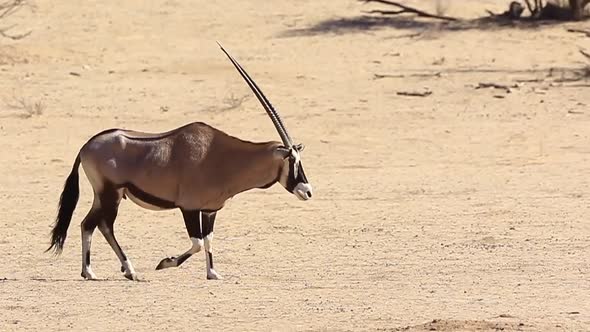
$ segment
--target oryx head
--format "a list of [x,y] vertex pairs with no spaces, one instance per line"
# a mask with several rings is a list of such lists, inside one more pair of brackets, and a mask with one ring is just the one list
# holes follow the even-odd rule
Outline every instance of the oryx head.
[[301,152],[304,148],[303,144],[294,144],[291,139],[278,113],[255,83],[241,66],[218,42],[218,44],[222,50],[227,56],[244,79],[256,96],[264,108],[271,119],[284,145],[276,148],[276,154],[283,159],[283,165],[280,172],[279,181],[284,188],[302,200],[309,200],[312,196],[312,187],[305,175],[301,161]]

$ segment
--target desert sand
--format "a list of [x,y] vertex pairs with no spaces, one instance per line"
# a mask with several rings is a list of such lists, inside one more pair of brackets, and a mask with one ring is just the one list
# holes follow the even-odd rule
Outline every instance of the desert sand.
[[[469,24],[450,27],[437,21],[402,17],[386,19],[364,17],[362,11],[384,7],[351,1],[40,1],[33,10],[25,9],[0,22],[32,35],[18,41],[0,39],[0,195],[2,202],[0,213],[0,330],[177,331],[233,330],[238,331],[589,331],[590,325],[590,98],[588,80],[578,80],[589,63],[577,50],[590,50],[590,37],[567,32],[565,28],[589,28],[588,23],[506,26]],[[215,264],[224,281],[205,280],[205,257],[201,252],[177,269],[154,270],[161,258],[182,253],[191,246],[179,211],[151,212],[124,200],[115,226],[118,240],[134,264],[143,282],[128,282],[119,271],[119,261],[99,232],[94,233],[92,267],[102,282],[81,280],[80,222],[92,203],[92,190],[81,169],[81,195],[61,257],[45,253],[62,186],[80,147],[97,132],[114,127],[156,132],[165,131],[192,121],[203,121],[242,139],[261,141],[279,139],[268,117],[216,44],[219,40],[245,67],[276,106],[294,139],[307,145],[302,160],[314,190],[314,199],[303,203],[279,186],[236,195],[218,215],[215,230]],[[451,2],[445,14],[469,19],[485,15],[484,9],[503,12],[508,0]],[[405,1],[433,12],[433,1]],[[427,91],[432,94],[419,98],[398,93]],[[505,85],[508,89],[479,87],[480,82]]]

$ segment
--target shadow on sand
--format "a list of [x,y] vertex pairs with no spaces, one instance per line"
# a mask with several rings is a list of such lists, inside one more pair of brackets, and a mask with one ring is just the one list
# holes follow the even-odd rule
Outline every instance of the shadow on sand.
[[279,37],[313,36],[327,34],[334,34],[338,35],[352,33],[360,33],[370,31],[374,31],[385,28],[401,30],[422,31],[431,29],[443,31],[488,30],[519,29],[537,29],[544,26],[551,26],[564,23],[563,21],[549,20],[523,20],[515,21],[500,17],[495,17],[491,16],[472,20],[446,21],[442,21],[418,18],[409,16],[383,16],[361,15],[359,16],[344,18],[335,18],[321,21],[311,26],[304,28],[287,30],[281,33]]

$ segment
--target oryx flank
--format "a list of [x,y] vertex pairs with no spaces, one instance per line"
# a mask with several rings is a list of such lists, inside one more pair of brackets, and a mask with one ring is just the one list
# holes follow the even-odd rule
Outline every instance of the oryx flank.
[[137,280],[136,272],[114,236],[114,224],[121,200],[127,197],[140,206],[151,210],[180,209],[192,244],[190,249],[177,257],[164,258],[155,269],[177,267],[204,247],[208,279],[221,279],[220,275],[213,269],[212,244],[213,229],[217,211],[221,209],[227,200],[239,193],[255,188],[268,188],[277,182],[301,200],[309,200],[312,196],[312,188],[305,175],[299,155],[304,146],[293,143],[277,112],[255,83],[237,61],[219,45],[252,90],[268,114],[282,139],[282,143],[273,141],[257,143],[245,141],[229,135],[204,123],[195,122],[164,133],[149,133],[120,129],[106,130],[92,137],[79,151],[60,198],[58,214],[51,235],[51,245],[47,250],[53,249],[58,255],[62,251],[68,228],[79,197],[79,183],[78,169],[81,164],[94,192],[94,200],[91,209],[81,223],[82,257],[82,278],[97,279],[90,265],[90,251],[92,235],[97,226],[121,262],[121,270],[128,279]]

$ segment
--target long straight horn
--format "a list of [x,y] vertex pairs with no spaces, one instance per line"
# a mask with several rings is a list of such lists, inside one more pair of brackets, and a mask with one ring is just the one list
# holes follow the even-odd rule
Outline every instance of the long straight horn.
[[283,142],[286,147],[292,147],[292,142],[286,130],[278,113],[257,85],[253,80],[241,66],[223,47],[218,41],[217,43],[221,49],[226,55],[244,79],[247,83],[257,98],[264,108],[271,119]]

